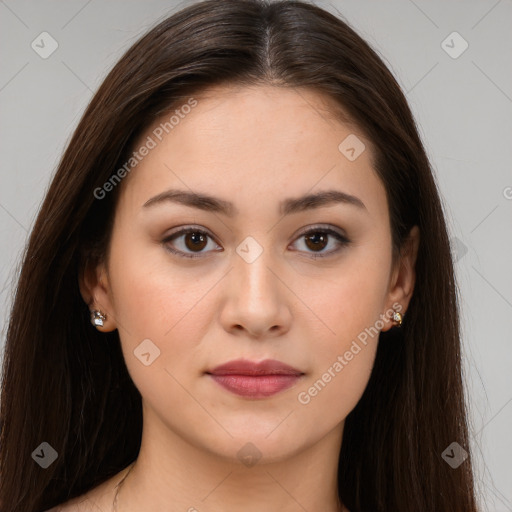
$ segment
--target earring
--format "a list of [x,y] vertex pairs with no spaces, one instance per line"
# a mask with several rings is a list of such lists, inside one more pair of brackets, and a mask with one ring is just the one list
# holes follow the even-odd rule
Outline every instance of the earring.
[[104,326],[104,321],[107,319],[106,314],[103,314],[101,311],[97,310],[92,310],[91,313],[91,317],[90,317],[92,325],[96,326]]
[[402,325],[403,320],[403,316],[399,312],[395,311],[393,311],[393,317],[392,315],[393,321],[394,321],[396,326],[401,327]]

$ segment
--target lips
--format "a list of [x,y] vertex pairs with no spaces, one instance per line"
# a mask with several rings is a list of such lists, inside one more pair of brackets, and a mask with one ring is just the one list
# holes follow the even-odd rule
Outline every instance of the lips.
[[214,381],[225,389],[240,396],[251,398],[262,398],[271,396],[292,386],[299,380],[304,373],[293,367],[279,361],[273,360],[266,360],[259,362],[255,362],[248,360],[239,359],[228,362],[206,372]]
[[240,359],[231,361],[216,367],[207,373],[214,375],[245,375],[249,376],[266,375],[302,375],[301,371],[286,364],[279,361],[269,359],[259,362],[253,362],[248,360]]

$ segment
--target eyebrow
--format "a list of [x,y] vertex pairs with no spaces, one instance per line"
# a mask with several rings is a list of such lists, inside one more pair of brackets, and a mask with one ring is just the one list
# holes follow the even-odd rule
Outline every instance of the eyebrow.
[[[184,205],[190,207],[210,212],[220,213],[230,217],[239,213],[234,204],[228,201],[205,194],[175,189],[170,189],[159,194],[151,198],[144,203],[143,207],[146,208],[170,202]],[[362,201],[357,197],[338,190],[328,190],[310,194],[295,198],[288,198],[280,202],[279,211],[282,215],[287,215],[336,204],[343,204],[352,205],[367,211],[366,207]]]

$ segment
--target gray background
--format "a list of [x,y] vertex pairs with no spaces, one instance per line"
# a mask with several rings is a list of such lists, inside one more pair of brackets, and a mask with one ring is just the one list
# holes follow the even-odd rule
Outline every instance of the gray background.
[[[512,511],[511,427],[512,423],[511,348],[512,310],[512,115],[512,2],[508,0],[473,1],[367,0],[340,1],[314,2],[336,14],[340,13],[379,52],[406,92],[435,171],[445,203],[457,265],[457,276],[461,292],[464,352],[471,421],[471,448],[475,455],[478,494],[484,511]],[[109,69],[138,36],[164,17],[191,3],[167,1],[71,0],[66,1],[0,0],[0,48],[2,64],[0,74],[1,133],[0,200],[0,309],[1,349],[4,345],[6,323],[17,265],[49,180],[83,110]],[[45,30],[59,43],[56,51],[44,60],[30,45]],[[455,36],[441,44],[455,30],[470,46],[455,59],[445,51],[460,52],[463,42]]]

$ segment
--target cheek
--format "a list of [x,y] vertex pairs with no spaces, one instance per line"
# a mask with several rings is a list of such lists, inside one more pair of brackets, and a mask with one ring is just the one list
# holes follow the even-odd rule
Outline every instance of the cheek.
[[308,297],[308,305],[315,314],[309,324],[316,323],[320,327],[310,349],[313,371],[310,377],[298,391],[297,402],[309,413],[304,415],[304,420],[308,422],[322,416],[327,424],[334,425],[345,418],[355,406],[363,394],[371,374],[378,344],[379,334],[383,326],[382,319],[384,301],[387,290],[387,276],[388,263],[384,255],[379,262],[372,254],[372,258],[357,257],[340,266],[340,271],[335,279],[317,281],[322,285],[315,293],[303,291],[303,296]]
[[173,268],[171,264],[164,265],[156,258],[152,261],[150,257],[141,258],[135,251],[128,257],[121,258],[114,270],[114,258],[112,258],[111,284],[114,294],[116,320],[123,353],[129,374],[146,402],[152,405],[154,410],[184,410],[190,408],[190,398],[182,386],[189,387],[189,380],[203,373],[195,348],[205,336],[209,323],[208,312],[202,305],[201,299],[212,283],[205,288],[205,281],[198,283],[187,270]]
[[323,340],[323,349],[326,353],[341,350],[361,333],[376,325],[379,330],[383,327],[377,322],[382,314],[388,289],[388,264],[384,254],[380,262],[366,257],[361,253],[352,255],[329,273],[329,277],[306,282],[298,294],[308,306],[311,312],[306,315],[310,326],[317,322],[319,331],[319,339]]
[[297,391],[296,399],[299,409],[304,411],[302,418],[305,423],[304,428],[314,429],[316,421],[321,417],[325,426],[334,426],[345,419],[361,398],[370,378],[375,358],[381,326],[379,322],[381,311],[380,292],[374,288],[374,282],[354,278],[328,286],[323,295],[316,298],[315,310],[319,311],[323,327],[309,347],[312,371],[309,377]]
[[320,362],[317,372],[297,391],[296,402],[301,421],[301,428],[312,435],[320,428],[331,430],[344,421],[360,400],[369,381],[375,357],[378,339],[377,338],[372,342],[364,345],[358,342],[354,344],[349,344],[340,351],[334,352]]
[[181,331],[190,325],[190,316],[197,316],[197,306],[206,291],[213,283],[212,274],[200,276],[193,269],[176,263],[161,245],[148,245],[147,240],[130,241],[129,246],[135,248],[128,253],[120,250],[125,242],[121,236],[112,247],[110,262],[110,282],[113,293],[113,304],[120,333],[134,342],[140,338],[152,338],[163,340],[171,336],[174,332]]

